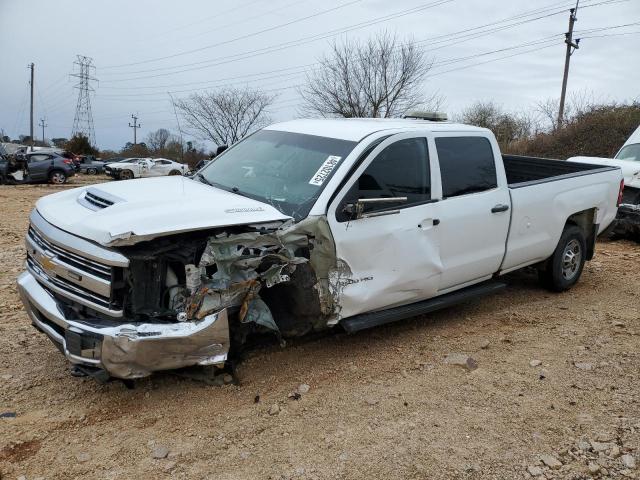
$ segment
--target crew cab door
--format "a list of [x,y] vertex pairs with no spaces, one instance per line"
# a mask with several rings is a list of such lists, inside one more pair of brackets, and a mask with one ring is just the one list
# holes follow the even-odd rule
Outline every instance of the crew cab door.
[[464,133],[435,133],[434,138],[435,154],[438,159],[443,197],[437,204],[437,215],[441,221],[438,227],[441,242],[440,255],[443,267],[438,293],[490,278],[499,268],[504,257],[509,226],[511,202],[501,157],[497,144],[493,144],[483,132]]
[[[334,237],[339,264],[338,273],[331,281],[337,291],[341,319],[360,313],[411,303],[433,296],[437,291],[441,269],[437,231],[436,205],[432,200],[432,164],[426,136],[414,132],[394,135],[380,143],[351,175],[329,206],[328,219]],[[353,215],[354,205],[360,205],[361,215]]]

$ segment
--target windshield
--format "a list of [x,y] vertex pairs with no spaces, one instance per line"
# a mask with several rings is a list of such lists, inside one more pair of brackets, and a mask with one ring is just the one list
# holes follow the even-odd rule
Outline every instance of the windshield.
[[640,144],[631,144],[622,148],[615,158],[621,160],[640,161]]
[[342,160],[351,152],[357,143],[338,139],[280,131],[262,130],[248,137],[213,160],[200,172],[207,182],[217,187],[271,204],[283,213],[298,220],[306,216],[328,180]]

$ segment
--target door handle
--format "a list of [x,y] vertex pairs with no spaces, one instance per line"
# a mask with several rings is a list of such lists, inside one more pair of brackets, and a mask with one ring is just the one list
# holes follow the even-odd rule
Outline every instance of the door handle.
[[418,228],[420,228],[424,230],[426,230],[432,227],[432,226],[436,226],[440,224],[440,219],[434,218],[431,222],[431,224],[429,225],[424,223],[424,221],[418,225]]
[[509,206],[505,204],[497,204],[499,205],[495,205],[491,210],[492,213],[496,213],[503,212],[509,210]]

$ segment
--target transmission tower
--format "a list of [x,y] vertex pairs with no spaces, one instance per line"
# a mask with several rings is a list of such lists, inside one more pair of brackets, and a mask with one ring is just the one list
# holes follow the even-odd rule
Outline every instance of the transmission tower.
[[96,145],[95,140],[95,134],[91,109],[90,94],[95,91],[89,82],[98,80],[90,74],[96,70],[92,63],[94,59],[81,55],[77,55],[77,59],[74,63],[77,67],[79,71],[70,75],[79,79],[78,83],[73,87],[79,90],[77,105],[74,120],[72,135],[81,134],[87,137],[91,145]]

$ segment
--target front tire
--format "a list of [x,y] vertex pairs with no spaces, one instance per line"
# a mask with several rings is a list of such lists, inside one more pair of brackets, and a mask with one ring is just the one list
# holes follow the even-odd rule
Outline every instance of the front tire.
[[97,173],[97,169],[93,168],[89,168],[88,170],[87,168],[87,174],[90,175],[96,175]]
[[168,175],[170,176],[181,175],[183,174],[178,170],[171,170]]
[[555,292],[561,292],[570,289],[579,279],[583,270],[587,254],[586,241],[583,230],[575,225],[567,225],[562,234],[555,250],[551,257],[547,260],[543,270],[539,270],[539,278],[544,287]]
[[49,182],[53,184],[60,185],[65,184],[67,181],[67,177],[65,173],[56,169],[49,174]]
[[124,170],[120,173],[119,177],[120,179],[125,180],[129,180],[134,178],[134,175],[132,171],[130,170]]

